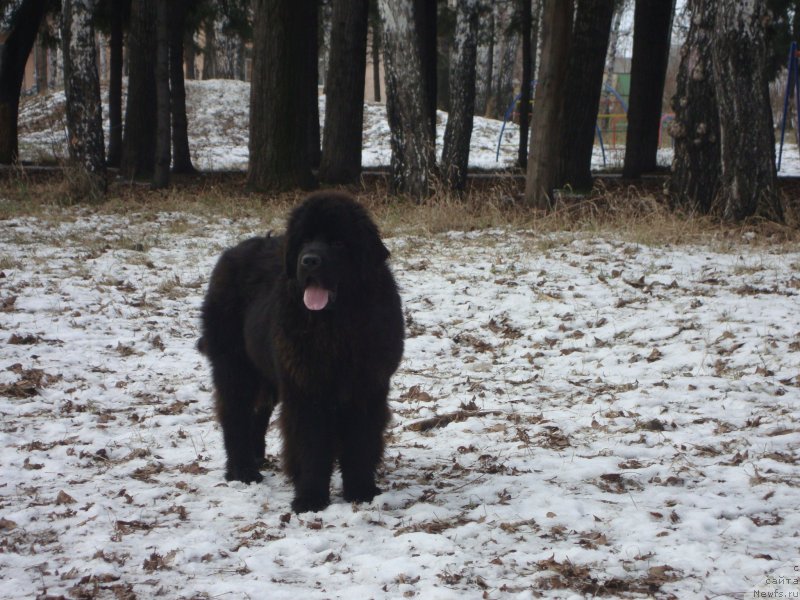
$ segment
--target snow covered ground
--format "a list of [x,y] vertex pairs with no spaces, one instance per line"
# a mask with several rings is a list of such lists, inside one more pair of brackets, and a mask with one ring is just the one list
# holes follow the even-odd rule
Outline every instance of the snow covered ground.
[[[228,80],[186,81],[190,147],[195,166],[203,170],[246,170],[248,161],[249,83]],[[20,153],[24,161],[39,162],[65,158],[67,151],[63,91],[43,97],[25,98],[20,113]],[[502,121],[476,117],[471,140],[470,165],[475,168],[492,169],[512,167],[516,164],[519,129],[514,123],[508,123],[504,130]],[[365,109],[363,164],[368,167],[389,166],[391,154],[385,105],[367,103]],[[624,146],[613,146],[606,139],[605,160],[600,146],[596,144],[592,163],[595,170],[621,168],[624,157]],[[787,138],[780,175],[800,175],[800,153],[796,144]],[[447,113],[438,111],[437,148],[441,156]],[[672,161],[672,149],[667,147],[659,151],[659,163],[667,167]],[[320,118],[324,118],[325,98],[320,96]]]
[[[208,366],[196,350],[199,305],[213,263],[221,249],[266,228],[260,221],[151,211],[120,214],[79,208],[58,208],[0,221],[0,597],[379,599],[651,597],[666,598],[757,598],[763,592],[800,595],[800,274],[800,249],[741,238],[709,245],[644,246],[607,236],[492,230],[424,236],[400,231],[387,238],[407,317],[407,351],[390,393],[393,416],[380,483],[384,493],[366,506],[344,504],[337,475],[329,509],[299,516],[290,513],[291,487],[279,469],[280,438],[272,429],[268,435],[269,466],[262,485],[226,484],[221,433],[214,419]],[[246,94],[244,83],[203,82],[189,86],[194,157],[202,168],[242,168],[246,159]],[[25,152],[63,151],[57,103],[23,108]],[[369,107],[364,161],[377,166],[389,161],[386,127]],[[499,122],[476,119],[473,164],[493,162]]]
[[220,249],[261,228],[257,223],[171,214],[102,215],[83,209],[62,209],[49,216],[11,218],[0,225],[0,597],[141,598],[418,598],[753,597],[758,590],[797,593],[800,556],[798,499],[800,434],[800,253],[741,242],[734,252],[702,247],[647,247],[605,238],[498,230],[387,238],[408,316],[406,356],[389,395],[394,414],[380,486],[386,491],[367,506],[343,503],[340,480],[334,481],[333,504],[322,513],[290,515],[291,487],[278,469],[279,436],[270,430],[267,449],[273,460],[262,485],[225,484],[221,432],[214,421],[208,367],[195,349],[199,306],[209,272]]

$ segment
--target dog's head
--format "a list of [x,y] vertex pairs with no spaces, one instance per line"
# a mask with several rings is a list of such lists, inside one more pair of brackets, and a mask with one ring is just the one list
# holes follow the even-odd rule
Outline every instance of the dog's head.
[[372,276],[375,269],[383,265],[390,255],[382,242],[377,228],[365,209],[350,196],[339,192],[318,192],[310,196],[293,211],[289,219],[286,238],[285,263],[286,275],[291,280],[295,280],[303,291],[303,302],[308,310],[316,311],[335,307],[337,303],[355,297],[363,287],[364,280]]

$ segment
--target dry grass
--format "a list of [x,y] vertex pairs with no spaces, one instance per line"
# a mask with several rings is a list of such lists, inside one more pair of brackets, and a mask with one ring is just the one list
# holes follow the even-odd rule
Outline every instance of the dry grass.
[[[529,209],[522,201],[522,180],[508,175],[475,179],[466,194],[460,197],[443,190],[421,203],[389,195],[382,177],[365,175],[361,185],[342,188],[355,194],[371,211],[386,235],[431,235],[447,231],[471,231],[487,229],[525,229],[537,234],[563,233],[612,235],[626,241],[648,245],[695,243],[712,244],[719,249],[732,248],[743,242],[794,246],[800,239],[800,213],[787,201],[787,225],[781,225],[761,219],[754,219],[738,225],[725,224],[714,218],[696,215],[671,207],[661,190],[661,181],[653,179],[642,185],[630,185],[612,178],[598,179],[595,188],[586,195],[564,194],[551,212]],[[256,220],[264,231],[281,227],[289,210],[306,195],[301,191],[268,195],[252,192],[246,188],[244,174],[206,174],[173,178],[172,186],[165,191],[152,191],[147,184],[115,181],[109,186],[108,200],[100,204],[82,204],[79,210],[62,210],[70,204],[70,181],[58,169],[49,171],[8,170],[0,180],[0,220],[26,215],[37,216],[45,222],[77,219],[87,210],[94,213],[135,215],[145,219],[159,213],[184,213],[209,219]],[[174,220],[169,224],[172,229],[196,226],[186,221]]]

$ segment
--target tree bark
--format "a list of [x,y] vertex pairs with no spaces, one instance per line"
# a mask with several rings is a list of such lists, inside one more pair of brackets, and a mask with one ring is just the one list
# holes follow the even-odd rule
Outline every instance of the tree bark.
[[435,167],[435,140],[432,135],[427,101],[422,73],[418,41],[413,14],[413,0],[379,0],[379,8],[382,20],[387,99],[387,115],[391,133],[391,188],[393,192],[408,195],[418,200],[428,197]]
[[317,3],[313,0],[256,0],[254,24],[254,61],[250,100],[250,129],[248,183],[251,188],[263,190],[278,191],[296,188],[310,188],[314,184],[309,153],[310,90],[316,90],[316,83],[309,85],[309,78],[314,79],[315,73],[309,73],[309,53],[317,44],[310,38],[317,35],[316,29],[309,31],[308,23],[313,21]]
[[437,82],[437,11],[436,0],[413,0],[413,12],[420,56],[426,115],[432,138],[436,139]]
[[490,99],[492,92],[492,82],[494,78],[494,49],[495,41],[494,10],[489,3],[481,9],[481,14],[476,73],[476,114],[485,115],[490,108]]
[[520,33],[516,23],[519,17],[519,2],[495,3],[495,25],[498,37],[495,43],[495,50],[496,54],[494,61],[497,66],[494,79],[492,109],[488,116],[495,118],[503,118],[506,110],[514,96],[514,73],[518,48],[520,41]]
[[70,158],[79,175],[70,181],[73,194],[99,200],[106,192],[105,153],[102,120],[101,101],[92,15],[96,4],[95,0],[65,0],[62,7],[62,40],[64,56],[64,72],[66,103],[66,117]]
[[185,58],[185,79],[192,80],[197,78],[195,59],[196,59],[196,52],[194,40],[194,31],[186,31],[183,33],[184,37],[184,41],[183,45]]
[[188,140],[188,124],[186,112],[186,96],[184,76],[184,35],[187,0],[170,0],[169,22],[169,79],[171,98],[172,154],[172,172],[177,173],[192,173],[197,172],[192,164]]
[[380,65],[381,59],[380,20],[378,16],[370,19],[371,38],[372,62],[373,96],[375,102],[381,102],[381,84]]
[[48,86],[48,72],[47,49],[46,38],[47,28],[46,23],[40,30],[35,48],[35,64],[36,90],[37,94],[41,95],[47,92]]
[[551,207],[553,191],[561,179],[559,171],[563,141],[564,97],[569,56],[574,4],[571,0],[543,0],[542,30],[543,38],[537,87],[535,93],[535,106],[531,126],[532,130],[525,193],[525,202],[538,209],[546,209]]
[[204,24],[205,41],[203,49],[203,63],[202,80],[216,79],[217,75],[216,52],[216,40],[215,21],[214,17],[208,17]]
[[532,0],[519,0],[520,4],[519,9],[521,25],[522,49],[522,76],[520,86],[519,111],[519,130],[518,163],[523,170],[527,168],[527,158],[530,108],[531,107],[533,72],[533,62],[535,62],[535,51],[532,52],[532,27],[533,13]]
[[717,0],[690,0],[689,7],[691,18],[689,31],[682,50],[677,82],[677,91],[671,102],[675,117],[669,132],[673,136],[675,149],[669,186],[671,195],[677,203],[686,205],[702,213],[710,212],[717,196],[721,170],[719,121],[715,88],[711,45],[714,34]]
[[157,113],[156,132],[155,165],[153,179],[151,185],[152,189],[161,189],[169,186],[171,157],[170,98],[169,78],[170,72],[168,22],[168,14],[170,9],[165,2],[157,2],[156,11],[156,59],[155,70]]
[[461,0],[457,6],[457,17],[454,41],[453,61],[450,68],[450,111],[445,131],[442,158],[442,174],[449,188],[459,192],[465,190],[467,177],[470,144],[475,104],[475,89],[478,27],[479,23],[479,0]]
[[592,185],[591,164],[600,101],[603,85],[605,60],[609,41],[614,5],[614,0],[578,0],[570,54],[565,95],[565,118],[563,124],[562,179],[559,185],[581,190],[590,189]]
[[767,54],[765,23],[769,19],[765,0],[748,2],[721,3],[717,6],[715,35],[712,41],[714,79],[719,112],[721,151],[721,197],[724,202],[723,217],[730,221],[738,221],[760,212],[773,219],[783,221],[783,212],[776,188],[775,145],[766,72]]
[[368,22],[368,0],[333,0],[330,58],[326,88],[327,92],[322,154],[319,177],[323,181],[334,183],[353,183],[358,181],[361,171],[364,92],[364,79],[366,68],[366,53]]
[[[318,5],[316,2],[308,16],[306,26],[309,31],[308,48],[305,49],[307,75],[304,79],[308,87],[307,91],[302,97],[307,100],[307,112],[308,120],[307,137],[309,160],[312,169],[318,169],[321,161],[321,134],[319,104],[319,14]],[[363,92],[364,83],[363,78],[364,72],[362,69],[362,79],[360,83]]]
[[107,165],[119,168],[121,159],[123,130],[122,119],[122,88],[123,46],[124,39],[123,28],[123,15],[121,11],[112,8],[110,15],[111,20],[110,29],[109,101],[109,140],[107,154]]
[[674,0],[635,0],[634,33],[630,98],[627,120],[626,150],[623,171],[623,176],[627,178],[638,178],[644,173],[655,171],[657,167],[657,156],[660,121],[662,113],[664,86],[670,47],[671,27],[674,10]]
[[155,73],[152,54],[156,44],[155,24],[156,20],[156,0],[133,0],[131,8],[131,20],[128,38],[128,56],[129,74],[121,164],[120,171],[127,178],[150,178],[154,172],[155,158],[157,111]]
[[17,125],[19,106],[19,100],[25,67],[47,7],[47,0],[24,0],[17,10],[14,20],[15,25],[2,47],[2,55],[0,55],[0,164],[10,164],[18,161],[18,130]]

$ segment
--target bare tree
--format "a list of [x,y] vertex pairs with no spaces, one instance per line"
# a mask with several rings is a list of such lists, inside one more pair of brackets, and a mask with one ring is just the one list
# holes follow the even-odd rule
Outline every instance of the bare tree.
[[17,125],[20,93],[26,64],[48,5],[48,0],[17,0],[0,6],[0,17],[8,17],[6,23],[10,28],[10,32],[3,45],[0,55],[0,164],[9,164],[18,160],[18,132]]
[[591,164],[599,106],[603,84],[603,73],[610,33],[614,4],[614,0],[577,0],[577,5],[568,70],[568,79],[564,96],[563,147],[561,157],[560,186],[569,186],[576,189],[587,189],[592,187]]
[[551,206],[553,191],[560,181],[559,164],[563,142],[562,126],[564,105],[563,100],[566,84],[574,6],[573,0],[543,0],[542,28],[543,32],[541,59],[535,97],[535,107],[531,124],[532,130],[525,193],[526,202],[536,208],[545,209]]
[[80,177],[73,179],[73,192],[93,198],[103,197],[106,190],[105,156],[100,91],[92,14],[96,4],[96,0],[64,0],[62,8],[62,39],[64,55],[66,105],[69,157],[80,173]]
[[623,175],[628,178],[638,178],[643,173],[654,171],[657,166],[657,152],[665,79],[670,50],[671,28],[674,11],[674,0],[635,0],[633,53],[631,71],[631,83],[626,146]]
[[126,2],[121,5],[111,6],[108,11],[110,22],[110,38],[109,43],[110,49],[109,82],[109,137],[107,153],[107,165],[119,168],[121,160],[123,131],[122,112],[122,83],[124,34],[123,25],[130,11],[130,3]]
[[715,22],[715,35],[712,42],[714,77],[719,113],[721,148],[722,180],[721,195],[724,201],[723,217],[728,220],[737,221],[755,214],[759,210],[771,218],[783,220],[783,211],[776,191],[775,145],[766,73],[767,53],[765,25],[768,19],[768,11],[765,0],[755,0],[751,2],[718,3]]
[[717,0],[690,0],[688,6],[691,14],[690,27],[682,50],[677,82],[677,91],[671,102],[676,116],[669,130],[674,139],[675,149],[669,186],[671,194],[677,203],[686,205],[703,213],[710,212],[717,195],[720,177],[720,133],[711,45],[714,33],[717,5]]
[[170,0],[169,5],[169,78],[171,101],[172,153],[172,172],[177,173],[192,173],[196,171],[192,164],[188,140],[188,122],[186,112],[186,98],[184,74],[184,44],[187,37],[184,32],[186,25],[186,15],[188,0]]
[[313,0],[256,0],[254,24],[254,59],[250,101],[250,129],[248,183],[251,188],[267,190],[284,190],[298,187],[308,188],[314,185],[309,147],[310,106],[312,101],[316,103],[316,68],[310,73],[309,65],[312,61],[316,67],[316,28],[310,30],[307,23],[316,21],[317,3]]
[[520,0],[522,47],[523,48],[521,89],[519,105],[519,135],[518,162],[521,169],[526,169],[528,160],[528,142],[533,81],[536,68],[536,57],[538,46],[542,0]]
[[387,115],[391,132],[392,157],[391,162],[391,187],[394,192],[406,194],[418,200],[428,196],[435,167],[435,141],[431,132],[429,112],[422,73],[421,60],[414,16],[414,0],[379,0],[378,5],[382,21],[387,93]]
[[366,48],[368,24],[368,0],[333,0],[330,60],[326,85],[326,106],[320,176],[321,180],[333,183],[352,183],[358,180],[361,171],[364,89],[364,79],[366,67]]
[[156,0],[133,0],[131,7],[131,20],[128,38],[128,56],[129,74],[121,164],[120,169],[122,174],[129,178],[148,178],[152,176],[155,162],[156,128],[157,114],[155,74],[152,53],[156,43]]
[[156,11],[156,51],[155,72],[157,113],[155,158],[154,173],[151,187],[155,190],[169,186],[171,155],[170,149],[171,135],[170,121],[169,54],[168,13],[170,9],[165,2],[157,2]]
[[445,131],[442,158],[442,173],[450,188],[459,191],[464,190],[466,183],[470,142],[473,124],[475,101],[475,88],[478,23],[480,0],[462,0],[458,4],[453,56],[453,62],[450,69],[450,111]]

